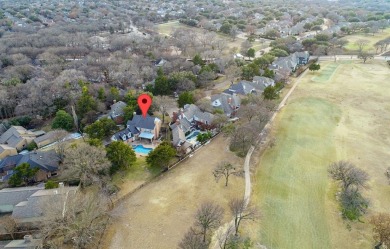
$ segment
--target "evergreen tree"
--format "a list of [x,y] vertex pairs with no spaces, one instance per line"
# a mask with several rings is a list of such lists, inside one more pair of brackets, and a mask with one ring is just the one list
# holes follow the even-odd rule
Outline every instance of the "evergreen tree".
[[63,129],[69,131],[70,131],[73,129],[74,125],[72,116],[63,110],[59,110],[58,112],[57,110],[56,116],[53,121],[52,126],[53,129]]
[[136,155],[134,151],[131,147],[120,141],[116,141],[108,145],[106,149],[107,153],[107,157],[111,162],[112,163],[111,172],[112,173],[120,169],[127,169],[131,167],[136,161]]

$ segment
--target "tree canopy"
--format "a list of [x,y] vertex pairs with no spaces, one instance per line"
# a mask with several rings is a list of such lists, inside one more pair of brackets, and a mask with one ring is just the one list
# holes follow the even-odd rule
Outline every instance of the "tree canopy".
[[92,124],[85,127],[84,131],[88,134],[89,138],[96,139],[102,139],[110,135],[117,130],[117,128],[115,122],[111,119],[107,118],[103,118],[99,120],[98,120]]
[[63,129],[69,131],[70,131],[73,129],[74,125],[72,116],[63,110],[58,110],[52,124],[52,128],[55,129]]
[[35,176],[39,169],[37,168],[31,168],[29,163],[23,163],[16,167],[15,167],[13,175],[9,178],[8,183],[10,185],[14,187],[22,185],[27,185],[32,179]]
[[179,107],[185,107],[183,106],[187,104],[191,104],[195,103],[195,101],[193,93],[191,92],[185,91],[187,92],[184,92],[179,95],[178,102]]
[[116,141],[109,144],[106,148],[107,154],[107,158],[111,161],[112,165],[110,172],[112,173],[118,170],[119,169],[127,169],[131,167],[136,161],[136,155],[132,147],[120,141]]
[[176,151],[169,142],[165,141],[160,144],[153,150],[150,152],[146,158],[146,161],[150,167],[160,167],[164,169],[168,167],[170,162],[174,157],[176,155]]

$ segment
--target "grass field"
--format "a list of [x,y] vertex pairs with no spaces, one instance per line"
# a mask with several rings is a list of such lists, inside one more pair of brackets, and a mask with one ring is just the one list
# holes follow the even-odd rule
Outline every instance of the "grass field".
[[[157,29],[159,33],[163,34],[168,36],[172,34],[173,31],[179,28],[182,29],[187,30],[191,30],[200,33],[205,32],[209,32],[207,30],[195,27],[191,27],[180,23],[180,22],[176,21],[173,21],[169,22],[157,25]],[[234,48],[238,48],[238,51],[239,50],[244,39],[237,37],[235,41],[232,40],[232,38],[226,35],[220,34],[222,33],[217,33],[217,37],[226,41],[227,47],[225,52],[227,52],[231,49]],[[252,47],[257,51],[263,48],[268,47],[269,43],[261,43],[258,41],[256,41],[252,43]]]
[[345,47],[346,49],[351,50],[358,50],[358,46],[356,46],[355,42],[360,39],[363,39],[369,41],[368,45],[363,49],[367,51],[371,50],[375,51],[374,44],[380,40],[384,39],[390,36],[390,28],[388,28],[382,31],[383,30],[381,30],[373,36],[372,34],[357,34],[345,36],[346,37],[342,38],[348,41],[348,43]]
[[258,204],[264,216],[256,229],[250,227],[251,233],[256,234],[259,241],[270,249],[328,249],[341,248],[352,249],[373,247],[371,229],[363,217],[363,223],[352,223],[350,232],[346,222],[342,220],[335,196],[337,185],[330,181],[327,175],[327,168],[330,163],[339,160],[349,160],[366,171],[371,177],[370,188],[363,194],[371,199],[371,205],[368,216],[376,211],[386,211],[390,205],[390,188],[384,174],[390,160],[390,130],[389,126],[390,118],[390,80],[390,70],[384,62],[371,61],[368,65],[360,62],[339,63],[329,62],[321,63],[321,70],[315,73],[311,72],[307,73],[285,106],[278,115],[273,126],[273,134],[276,139],[276,146],[266,149],[262,155],[257,169],[254,190],[254,202]]

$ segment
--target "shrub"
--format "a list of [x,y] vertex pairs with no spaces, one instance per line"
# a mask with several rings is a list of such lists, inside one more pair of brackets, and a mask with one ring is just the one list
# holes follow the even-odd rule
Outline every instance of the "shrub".
[[59,186],[58,182],[55,182],[51,180],[48,180],[45,184],[45,189],[51,189],[58,188],[58,184]]
[[33,141],[34,142],[32,142],[25,148],[29,151],[33,151],[33,150],[38,148],[37,144]]

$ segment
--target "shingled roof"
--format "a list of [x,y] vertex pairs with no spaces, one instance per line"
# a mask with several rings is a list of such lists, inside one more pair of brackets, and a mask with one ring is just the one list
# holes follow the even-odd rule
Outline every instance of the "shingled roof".
[[19,154],[14,156],[9,156],[0,161],[0,170],[4,168],[13,167],[18,166],[23,163],[27,163],[33,168],[38,168],[47,172],[52,172],[57,170],[59,165],[59,159],[58,154],[53,150],[48,151],[44,151],[32,152],[28,154],[23,155]]
[[7,188],[0,190],[0,213],[5,213],[12,212],[12,211],[17,204],[23,201],[24,201],[33,194],[38,191],[44,189],[44,187],[42,186],[34,186],[32,187],[27,187],[11,188]]
[[153,130],[155,127],[155,120],[159,118],[153,117],[152,117],[149,115],[148,114],[145,118],[141,115],[134,115],[132,120],[129,120],[127,123],[128,128],[133,127],[146,129]]

